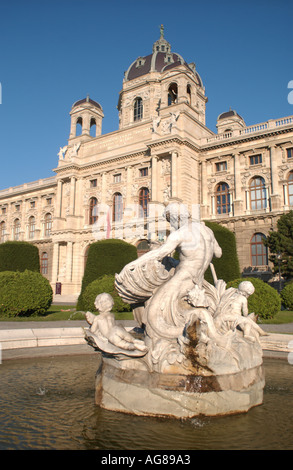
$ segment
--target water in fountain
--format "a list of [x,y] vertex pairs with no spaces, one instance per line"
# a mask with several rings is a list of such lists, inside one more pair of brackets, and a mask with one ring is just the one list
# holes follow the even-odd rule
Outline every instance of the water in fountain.
[[46,358],[14,360],[4,360],[1,367],[0,400],[1,404],[0,415],[0,449],[54,449],[83,450],[87,449],[136,450],[163,450],[260,449],[284,449],[293,450],[293,444],[289,431],[292,427],[293,411],[291,404],[293,399],[293,385],[292,366],[286,360],[264,359],[266,382],[264,393],[264,403],[243,414],[212,418],[196,418],[184,420],[144,417],[118,413],[101,409],[94,403],[95,383],[95,374],[97,366],[97,353],[78,356],[60,356]]

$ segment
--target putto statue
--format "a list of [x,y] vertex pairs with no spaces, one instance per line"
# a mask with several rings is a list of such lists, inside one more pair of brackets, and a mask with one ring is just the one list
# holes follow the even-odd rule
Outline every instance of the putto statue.
[[[245,280],[236,288],[227,289],[224,280],[218,280],[212,262],[213,257],[222,257],[222,251],[216,240],[213,232],[202,221],[192,220],[185,206],[177,203],[169,203],[165,210],[165,216],[173,229],[165,243],[130,263],[116,276],[115,286],[121,298],[132,305],[134,316],[139,326],[139,340],[136,331],[127,331],[117,325],[111,310],[112,306],[111,297],[97,298],[96,306],[101,313],[97,316],[87,312],[87,320],[92,326],[86,334],[88,342],[103,353],[103,373],[98,376],[99,404],[109,409],[146,414],[172,415],[181,417],[202,414],[221,414],[239,411],[247,411],[250,407],[261,403],[264,383],[261,371],[262,359],[262,349],[259,337],[266,334],[257,324],[253,313],[249,315],[247,299],[254,291],[253,284]],[[137,386],[155,400],[134,405],[129,396]],[[210,265],[213,274],[214,286],[207,282],[203,276]],[[180,260],[175,260],[171,255],[176,250]],[[128,393],[122,393],[126,386]],[[210,395],[214,399],[211,406]]]
[[90,330],[97,346],[101,350],[105,352],[116,356],[121,355],[142,356],[146,354],[147,348],[143,341],[136,339],[121,326],[115,324],[115,315],[111,312],[114,302],[110,294],[102,293],[96,297],[95,306],[100,313],[99,315],[95,315],[90,312],[86,313],[87,322],[91,325]]

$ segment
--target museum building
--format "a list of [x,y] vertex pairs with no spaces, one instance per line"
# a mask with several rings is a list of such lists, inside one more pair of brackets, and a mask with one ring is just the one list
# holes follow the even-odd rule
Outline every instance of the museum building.
[[286,117],[248,126],[240,115],[231,109],[218,115],[216,134],[205,126],[206,98],[204,85],[194,63],[187,63],[180,54],[173,52],[162,28],[160,38],[154,43],[151,54],[138,57],[125,72],[118,102],[119,130],[102,135],[103,110],[100,103],[88,97],[75,102],[70,112],[71,122],[68,143],[60,148],[55,176],[0,190],[0,243],[10,240],[30,241],[39,248],[42,275],[48,277],[55,293],[56,284],[62,288],[62,294],[79,294],[89,246],[95,241],[107,238],[121,238],[136,245],[139,254],[147,250],[151,242],[162,242],[168,233],[163,215],[164,203],[178,201],[187,205],[192,214],[195,207],[200,209],[200,219],[217,222],[235,233],[241,270],[265,273],[268,269],[268,253],[261,240],[276,226],[278,217],[293,208],[293,116]]

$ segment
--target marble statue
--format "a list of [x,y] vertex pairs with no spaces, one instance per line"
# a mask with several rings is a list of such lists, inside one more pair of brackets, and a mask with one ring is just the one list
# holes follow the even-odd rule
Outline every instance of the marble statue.
[[[115,277],[115,286],[121,298],[132,305],[134,317],[139,325],[136,330],[128,330],[117,325],[112,312],[113,300],[107,293],[96,298],[96,307],[101,314],[86,313],[86,317],[91,326],[86,335],[87,342],[102,352],[103,360],[102,374],[98,374],[97,393],[97,403],[107,408],[142,414],[153,414],[179,416],[193,416],[199,414],[223,414],[238,411],[247,411],[250,407],[261,403],[264,381],[261,370],[262,352],[260,337],[267,334],[256,324],[256,316],[248,311],[248,297],[254,293],[252,282],[242,281],[237,288],[228,288],[223,280],[218,280],[212,261],[214,257],[222,257],[222,251],[212,231],[202,222],[192,219],[186,207],[175,202],[166,204],[165,217],[170,223],[172,230],[166,241],[127,265]],[[132,396],[137,394],[137,385],[141,393],[145,393],[149,400],[139,402]],[[204,275],[209,266],[212,270],[214,285],[206,281]],[[179,260],[171,256],[176,249]]]
[[130,334],[123,327],[116,324],[115,317],[111,311],[114,303],[112,296],[106,293],[102,293],[95,298],[95,307],[100,313],[99,315],[95,315],[90,312],[85,313],[87,322],[91,325],[90,329],[92,336],[98,348],[107,353],[110,353],[115,355],[126,354],[133,356],[141,356],[147,353],[147,348],[143,341],[136,339]]

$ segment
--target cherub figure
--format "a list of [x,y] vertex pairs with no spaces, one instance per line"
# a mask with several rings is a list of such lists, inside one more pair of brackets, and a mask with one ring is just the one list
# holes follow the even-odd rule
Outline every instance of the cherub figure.
[[225,309],[216,316],[215,321],[216,326],[221,329],[225,325],[229,328],[235,328],[238,326],[243,332],[244,337],[254,342],[259,336],[264,336],[268,335],[256,323],[254,313],[248,314],[248,297],[254,293],[254,285],[249,281],[242,281],[239,285],[237,289],[233,289],[231,297],[226,304]]
[[88,311],[85,315],[87,322],[91,325],[90,329],[92,333],[96,335],[105,342],[108,342],[120,349],[132,351],[134,350],[147,351],[147,347],[143,341],[136,339],[121,326],[115,324],[115,315],[111,312],[114,302],[110,294],[106,293],[102,293],[95,298],[95,308],[99,311],[100,315],[95,315]]

